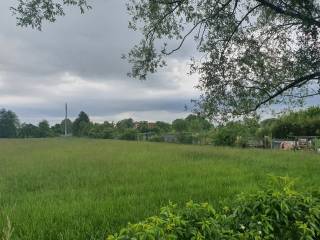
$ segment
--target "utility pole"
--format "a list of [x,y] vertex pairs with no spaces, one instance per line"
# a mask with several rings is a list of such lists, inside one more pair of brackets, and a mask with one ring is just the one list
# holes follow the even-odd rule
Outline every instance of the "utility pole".
[[64,121],[65,125],[64,123],[65,127],[64,125],[65,129],[65,136],[69,135],[68,134],[67,127],[67,120],[68,116],[67,111],[68,110],[67,107],[67,102],[65,105],[65,123]]

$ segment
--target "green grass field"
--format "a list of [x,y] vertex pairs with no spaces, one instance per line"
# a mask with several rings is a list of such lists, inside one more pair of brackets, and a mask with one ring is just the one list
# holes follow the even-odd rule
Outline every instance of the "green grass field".
[[210,202],[217,208],[233,200],[238,193],[256,191],[265,185],[269,174],[294,177],[298,178],[297,187],[306,191],[314,187],[318,188],[320,181],[320,154],[300,152],[286,152],[263,150],[247,150],[206,146],[197,146],[84,139],[74,139],[0,140],[0,229],[2,229],[7,215],[11,220],[14,228],[13,239],[103,239],[110,233],[118,230],[129,222],[136,222],[148,216],[158,213],[160,206],[167,204],[169,200],[182,204],[191,199],[202,202]]

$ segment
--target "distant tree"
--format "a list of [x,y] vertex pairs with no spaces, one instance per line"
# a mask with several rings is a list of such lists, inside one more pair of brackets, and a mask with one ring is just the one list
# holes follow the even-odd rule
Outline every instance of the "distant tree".
[[21,138],[36,138],[40,137],[40,132],[38,127],[32,124],[28,124],[24,123],[20,127],[18,136]]
[[170,132],[172,128],[171,124],[161,121],[157,121],[156,124],[155,128],[154,129],[155,132],[159,134],[166,133]]
[[111,122],[105,121],[104,120],[104,124],[103,122],[104,127],[110,128],[114,128],[115,127],[113,122],[109,123]]
[[65,121],[67,122],[67,132],[68,134],[72,134],[72,126],[73,124],[71,120],[67,118],[67,119],[66,121],[65,119],[61,121],[60,126],[61,130],[61,134],[64,134],[65,132]]
[[272,129],[273,127],[279,120],[275,118],[268,118],[270,119],[266,119],[260,122],[260,125],[256,133],[256,136],[260,138],[264,138],[266,136],[271,136],[272,134]]
[[89,132],[90,128],[90,121],[89,117],[85,112],[81,111],[78,116],[78,117],[74,122],[72,126],[72,132],[74,136],[87,136]]
[[124,131],[120,134],[119,139],[124,140],[135,140],[137,139],[137,135],[138,131],[136,129],[130,128],[126,128],[128,129],[122,130]]
[[102,123],[104,124],[95,123],[91,125],[89,132],[89,137],[95,138],[108,139],[112,139],[114,136],[115,130],[112,124],[111,124],[107,122]]
[[320,107],[310,107],[310,108],[303,110],[295,112],[290,112],[281,116],[272,124],[271,128],[272,136],[276,138],[291,138],[295,136],[320,136]]
[[0,138],[12,138],[17,137],[18,130],[19,124],[19,120],[16,114],[10,110],[2,109],[0,111]]
[[252,118],[248,119],[244,119],[243,121],[231,121],[214,129],[212,136],[213,142],[216,145],[231,146],[235,146],[237,143],[238,138],[242,140],[237,144],[245,146],[249,137],[255,137],[255,135],[259,127],[258,119],[256,118],[250,119]]
[[141,121],[137,123],[139,124],[138,125],[137,129],[140,133],[144,133],[149,132],[150,129],[149,128],[148,122],[146,121]]
[[122,130],[130,128],[134,128],[134,123],[133,119],[129,118],[130,119],[124,119],[118,122],[117,121],[116,127],[117,129]]
[[173,121],[172,124],[172,128],[177,132],[181,132],[188,131],[188,124],[186,120],[182,119],[177,119]]
[[42,120],[38,125],[40,137],[42,137],[43,138],[52,136],[52,132],[51,131],[50,126],[47,120]]
[[201,132],[210,130],[210,129],[212,126],[212,124],[203,117],[201,116],[191,114],[184,120],[186,120],[188,125],[188,129],[192,132],[199,133]]
[[223,146],[234,146],[236,142],[237,138],[237,136],[242,135],[242,127],[240,122],[228,122],[225,126],[221,126],[217,127],[213,133],[213,143],[214,145]]
[[57,123],[58,124],[55,124],[50,128],[52,133],[54,136],[58,136],[62,135],[62,128],[61,124]]

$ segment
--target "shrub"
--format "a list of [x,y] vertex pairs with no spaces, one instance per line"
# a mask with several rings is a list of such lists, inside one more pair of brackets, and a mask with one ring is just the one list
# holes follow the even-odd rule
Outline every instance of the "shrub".
[[191,239],[198,240],[203,239],[226,240],[260,240],[307,239],[311,240],[320,238],[320,206],[319,195],[300,194],[292,190],[292,183],[286,178],[279,178],[278,182],[281,188],[272,187],[264,191],[249,195],[240,195],[233,208],[226,207],[220,212],[215,211],[208,203],[198,204],[199,203],[188,202],[184,208],[178,208],[177,205],[171,203],[167,206],[162,208],[159,216],[151,217],[137,224],[130,224],[119,233],[109,236],[107,240],[144,239],[176,239],[187,240]]
[[185,132],[181,132],[183,133],[178,133],[177,135],[177,139],[179,143],[188,144],[192,144],[193,142],[193,137],[191,133]]
[[156,136],[152,136],[149,140],[152,142],[164,142],[164,140],[163,136],[155,135]]
[[136,140],[137,138],[137,130],[128,128],[129,129],[122,130],[124,131],[120,134],[119,139],[124,140]]

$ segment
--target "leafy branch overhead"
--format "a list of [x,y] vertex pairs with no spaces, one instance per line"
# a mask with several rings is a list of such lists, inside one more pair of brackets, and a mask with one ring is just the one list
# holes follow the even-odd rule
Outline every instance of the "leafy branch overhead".
[[126,58],[133,64],[131,75],[143,79],[150,73],[165,65],[165,57],[174,53],[183,47],[187,39],[191,39],[201,56],[193,59],[191,67],[192,72],[197,72],[200,76],[199,87],[202,91],[201,101],[197,102],[200,108],[207,116],[214,117],[218,116],[226,117],[247,114],[272,103],[300,103],[304,98],[319,94],[320,61],[319,46],[320,8],[318,1],[311,0],[177,0],[130,0],[127,6],[132,19],[129,25],[132,29],[141,31],[144,37],[131,51]]
[[41,30],[43,21],[55,22],[57,17],[65,15],[64,7],[69,6],[76,6],[80,8],[81,13],[83,13],[91,8],[91,6],[87,4],[87,0],[64,0],[60,1],[52,0],[18,0],[17,6],[10,8],[13,14],[16,15],[17,23],[18,26],[26,27],[29,26],[36,29]]
[[[192,59],[191,72],[199,73],[200,79],[198,87],[202,92],[201,99],[196,103],[200,110],[208,117],[227,118],[251,113],[259,109],[275,103],[296,104],[302,103],[305,98],[320,94],[320,44],[319,40],[320,18],[320,4],[318,0],[127,0],[127,9],[132,18],[129,24],[130,29],[142,32],[144,38],[125,56],[133,66],[130,75],[136,78],[145,79],[149,73],[155,73],[158,68],[166,65],[166,57],[175,53],[185,46],[187,39],[188,43],[192,42],[198,51]],[[66,6],[78,6],[82,13],[91,8],[85,0],[18,0],[17,6],[10,8],[17,18],[17,24],[21,26],[29,26],[41,30],[43,21],[54,22],[57,17],[65,14],[64,10]]]

